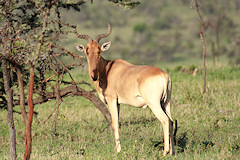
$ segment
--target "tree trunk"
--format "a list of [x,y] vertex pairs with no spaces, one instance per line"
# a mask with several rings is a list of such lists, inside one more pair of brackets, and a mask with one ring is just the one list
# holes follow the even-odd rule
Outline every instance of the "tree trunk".
[[205,43],[203,35],[204,29],[202,20],[199,10],[199,5],[197,0],[195,0],[196,8],[198,16],[198,18],[200,22],[201,26],[200,37],[202,41],[202,45],[203,51],[202,55],[203,61],[203,78],[204,82],[203,87],[203,95],[206,91],[206,66],[205,62],[206,50]]
[[16,138],[14,122],[13,115],[13,89],[11,88],[10,79],[7,69],[7,63],[6,59],[3,59],[2,62],[3,77],[4,83],[4,88],[7,95],[7,104],[8,114],[7,118],[9,127],[10,137],[10,149],[11,159],[14,160],[16,159]]
[[29,93],[28,99],[29,113],[27,126],[25,126],[25,144],[26,142],[25,151],[24,158],[25,160],[29,160],[30,159],[31,149],[32,140],[31,133],[31,129],[33,114],[33,94],[34,78],[34,67],[31,63],[30,68],[30,76]]
[[19,88],[20,100],[20,105],[21,113],[23,117],[24,125],[27,126],[27,115],[25,107],[25,99],[24,88],[23,84],[22,75],[21,71],[19,67],[17,67],[17,75]]

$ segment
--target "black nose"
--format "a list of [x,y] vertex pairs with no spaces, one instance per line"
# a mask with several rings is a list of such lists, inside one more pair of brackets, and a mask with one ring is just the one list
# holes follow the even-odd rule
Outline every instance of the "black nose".
[[92,75],[92,80],[95,81],[99,78],[97,77],[93,77]]

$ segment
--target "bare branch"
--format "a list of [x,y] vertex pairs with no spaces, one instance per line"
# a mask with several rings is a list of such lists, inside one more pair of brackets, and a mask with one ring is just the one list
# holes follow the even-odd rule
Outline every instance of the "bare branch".
[[203,52],[202,55],[203,61],[204,73],[203,71],[204,76],[204,80],[203,91],[203,95],[206,91],[206,68],[205,61],[206,49],[203,35],[204,29],[203,23],[199,10],[199,4],[197,0],[195,0],[196,9],[198,16],[198,18],[200,22],[201,26],[200,37],[202,41]]

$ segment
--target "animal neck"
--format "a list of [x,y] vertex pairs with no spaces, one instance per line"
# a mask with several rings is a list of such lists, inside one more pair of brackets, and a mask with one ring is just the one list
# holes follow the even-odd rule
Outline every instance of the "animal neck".
[[99,74],[98,72],[99,76],[99,79],[105,77],[106,73],[107,73],[108,67],[107,67],[109,62],[111,61],[104,59],[101,55],[100,59],[99,68]]
[[98,80],[96,81],[92,81],[92,82],[94,85],[98,93],[101,94],[102,90],[105,90],[107,86],[107,74],[109,71],[110,67],[109,66],[109,62],[111,61],[107,60],[106,60],[102,57],[100,57],[100,59],[98,71]]

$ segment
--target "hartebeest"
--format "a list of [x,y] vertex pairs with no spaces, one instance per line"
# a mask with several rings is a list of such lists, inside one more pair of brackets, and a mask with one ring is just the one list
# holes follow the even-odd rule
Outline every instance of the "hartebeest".
[[[111,32],[111,27],[112,26],[108,25],[108,33],[98,35],[94,40],[87,35],[80,35],[76,34],[78,38],[85,39],[88,43],[86,47],[79,45],[75,44],[78,50],[85,53],[87,58],[88,64],[88,68],[89,76],[97,91],[101,100],[108,105],[112,118],[112,127],[114,132],[115,138],[116,148],[117,152],[121,152],[121,144],[120,146],[118,119],[119,121],[119,110],[120,104],[125,104],[130,105],[136,107],[144,107],[149,106],[149,107],[157,118],[159,119],[163,126],[164,134],[164,151],[163,155],[166,155],[170,150],[170,154],[174,154],[173,133],[173,120],[171,116],[170,110],[171,90],[171,78],[167,73],[160,69],[152,66],[148,66],[144,65],[143,66],[131,64],[121,59],[111,60],[106,60],[101,56],[101,52],[108,50],[111,44],[111,42],[104,43],[101,47],[98,43],[101,39],[107,37]],[[170,139],[168,138],[170,133]]]

